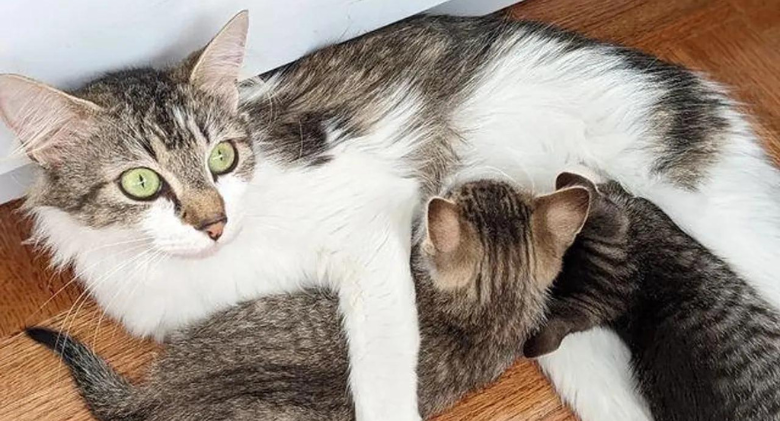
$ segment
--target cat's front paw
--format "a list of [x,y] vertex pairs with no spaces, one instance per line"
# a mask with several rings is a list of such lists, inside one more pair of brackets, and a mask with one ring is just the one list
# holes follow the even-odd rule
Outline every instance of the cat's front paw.
[[352,388],[355,405],[356,421],[418,421],[422,419],[419,412],[416,389],[416,374],[413,370],[403,369],[399,367],[392,372],[397,376],[391,377],[384,373],[367,370],[361,372],[370,375],[363,378],[353,378],[354,383]]

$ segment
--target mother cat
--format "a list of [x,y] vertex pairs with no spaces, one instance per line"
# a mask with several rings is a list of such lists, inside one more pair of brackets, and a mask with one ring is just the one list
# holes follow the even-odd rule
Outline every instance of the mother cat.
[[[26,203],[36,218],[35,236],[52,250],[57,264],[73,263],[87,288],[106,310],[136,334],[161,336],[245,299],[300,288],[300,278],[335,286],[349,339],[352,390],[359,420],[418,420],[414,370],[419,342],[409,261],[412,225],[423,199],[460,171],[498,170],[539,190],[551,189],[554,175],[569,165],[584,164],[624,184],[631,192],[652,200],[695,237],[731,263],[774,305],[780,307],[780,285],[772,276],[780,270],[780,173],[772,166],[743,117],[717,86],[687,71],[632,50],[595,42],[541,25],[484,18],[423,17],[411,19],[350,42],[327,48],[280,69],[236,86],[248,22],[244,12],[229,23],[205,49],[169,70],[139,69],[108,74],[70,95],[17,75],[0,77],[0,114],[43,170]],[[586,421],[650,419],[643,402],[632,393],[625,347],[613,336],[603,331],[583,335],[542,362],[556,385]]]

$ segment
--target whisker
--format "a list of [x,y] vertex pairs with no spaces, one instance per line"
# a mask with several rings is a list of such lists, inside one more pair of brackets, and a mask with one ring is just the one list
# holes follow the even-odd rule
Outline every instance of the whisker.
[[[146,264],[146,269],[151,270],[153,266],[159,263],[164,260],[167,256],[167,254],[161,251],[159,251],[155,254],[156,260],[150,262]],[[140,286],[146,286],[149,277],[142,277],[135,282],[133,288],[127,296],[132,298],[139,287]],[[115,323],[110,337],[113,338],[115,337],[117,329],[121,326],[121,323]]]
[[[27,323],[29,323],[30,319],[41,312],[44,308],[47,305],[53,300],[69,286],[73,283],[77,281],[84,273],[92,269],[96,266],[103,262],[99,261],[88,266],[83,268],[79,271],[75,273],[72,277],[49,298],[32,314],[27,318]],[[134,250],[143,246],[144,245],[136,245],[128,250],[124,250],[125,252]],[[56,274],[55,272],[49,280],[49,285]]]
[[[108,279],[114,274],[120,270],[138,260],[151,251],[151,249],[147,249],[125,262],[117,266],[112,270],[106,273],[91,285],[86,288],[79,296],[69,310],[64,319],[59,330],[60,335],[65,331],[69,331],[75,321],[77,315],[87,301],[89,291],[100,285]],[[71,318],[70,323],[68,323],[68,318]],[[59,343],[55,343],[55,347],[59,345]],[[78,304],[80,300],[82,302]],[[67,324],[67,330],[65,327]],[[76,308],[74,312],[72,311]]]
[[[132,286],[130,294],[126,295],[128,297],[132,297],[133,294],[137,289],[140,282],[133,282],[130,277],[126,277],[122,285],[115,293],[106,305],[102,306],[102,310],[98,319],[93,336],[93,348],[96,344],[100,326],[105,316],[110,309],[111,306],[119,296],[123,295],[124,291],[130,286]],[[146,255],[145,260],[138,263],[138,266],[147,266],[158,257],[163,254],[160,250],[155,250],[151,253]]]

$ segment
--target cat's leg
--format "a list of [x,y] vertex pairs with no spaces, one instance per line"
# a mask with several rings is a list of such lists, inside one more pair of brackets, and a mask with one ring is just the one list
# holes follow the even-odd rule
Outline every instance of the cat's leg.
[[539,363],[564,401],[570,405],[583,421],[653,421],[646,401],[636,390],[636,385],[631,373],[630,362],[630,351],[613,331],[606,328],[597,327],[588,331],[570,334],[563,341],[557,351],[538,358]]
[[329,275],[338,278],[339,302],[349,346],[350,376],[350,387],[355,404],[357,420],[362,421],[409,421],[420,420],[417,403],[417,377],[416,372],[419,344],[418,324],[414,285],[409,265],[411,245],[411,213],[400,212],[385,223],[368,225],[363,229],[369,234],[368,243],[360,241],[361,250],[354,250],[350,258],[333,269]]

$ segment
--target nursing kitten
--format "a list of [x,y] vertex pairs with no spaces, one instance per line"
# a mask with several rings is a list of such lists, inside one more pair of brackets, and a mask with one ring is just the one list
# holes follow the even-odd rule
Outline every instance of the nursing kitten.
[[[69,94],[19,76],[0,76],[0,116],[17,135],[28,153],[43,169],[26,202],[35,220],[35,236],[60,265],[72,264],[89,291],[109,315],[122,322],[135,335],[160,337],[238,303],[265,295],[321,285],[336,289],[350,348],[350,384],[361,420],[409,421],[419,418],[416,405],[418,331],[412,276],[409,266],[411,230],[428,195],[460,172],[500,172],[543,193],[557,174],[574,164],[583,164],[619,181],[636,194],[654,201],[688,232],[731,263],[773,306],[780,307],[780,173],[773,167],[747,123],[721,88],[696,74],[630,49],[598,42],[544,25],[495,18],[415,17],[337,46],[327,47],[300,60],[236,86],[248,24],[246,14],[238,15],[205,49],[174,68],[121,71],[100,78]],[[625,347],[614,338],[580,344],[569,346],[542,362],[563,395],[586,421],[643,420],[645,411],[624,377],[628,364],[609,357]],[[588,354],[592,365],[566,365]]]
[[[572,242],[587,216],[589,195],[586,189],[574,188],[535,198],[506,183],[483,180],[464,184],[443,198],[432,199],[427,212],[427,235],[413,255],[422,344],[418,368],[420,409],[426,417],[447,408],[466,393],[493,381],[521,355],[521,344],[546,311],[547,289],[561,268],[563,253]],[[132,386],[82,344],[46,329],[30,329],[27,334],[62,355],[91,410],[100,420],[350,420],[355,418],[348,390],[347,342],[337,313],[338,299],[328,292],[313,290],[300,293],[267,297],[231,308],[194,327],[174,335],[160,360],[155,363],[147,381],[139,386]]]
[[591,190],[591,213],[578,238],[565,257],[564,269],[554,285],[548,323],[525,345],[525,354],[532,357],[553,351],[566,335],[600,325],[611,326],[631,349],[634,376],[657,421],[761,421],[780,420],[780,314],[724,262],[683,232],[659,209],[645,200],[631,196],[614,183],[599,186],[600,194],[589,181],[578,176],[564,175],[559,180],[561,187],[584,186]]

